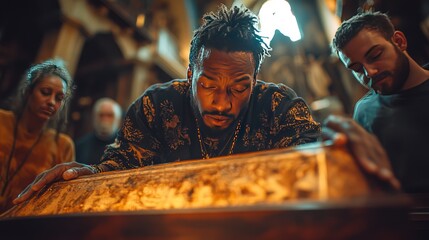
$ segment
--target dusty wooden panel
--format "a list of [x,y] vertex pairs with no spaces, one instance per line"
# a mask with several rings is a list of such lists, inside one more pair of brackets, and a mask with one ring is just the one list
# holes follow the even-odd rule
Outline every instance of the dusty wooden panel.
[[148,210],[190,209],[264,205],[271,204],[275,205],[296,200],[331,200],[346,199],[361,196],[368,196],[381,193],[378,183],[368,179],[361,171],[347,151],[342,148],[327,146],[322,146],[318,143],[306,145],[292,149],[275,150],[235,155],[207,160],[188,161],[152,166],[133,170],[109,172],[80,178],[75,180],[55,183],[32,199],[11,209],[3,217],[76,213]]

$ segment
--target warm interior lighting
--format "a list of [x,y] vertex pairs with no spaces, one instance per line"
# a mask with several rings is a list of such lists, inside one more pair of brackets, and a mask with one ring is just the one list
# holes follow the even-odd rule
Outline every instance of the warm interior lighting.
[[267,0],[262,6],[259,13],[260,20],[261,26],[261,35],[266,36],[265,43],[269,44],[274,35],[276,29],[286,36],[287,36],[293,41],[301,40],[301,36],[296,19],[291,10],[290,4],[285,0]]
[[143,14],[139,14],[137,17],[136,22],[136,26],[140,28],[144,26],[145,20],[145,15]]

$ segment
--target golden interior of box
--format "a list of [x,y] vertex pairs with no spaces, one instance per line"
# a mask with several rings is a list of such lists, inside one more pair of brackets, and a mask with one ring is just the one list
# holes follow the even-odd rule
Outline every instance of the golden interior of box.
[[357,165],[347,150],[341,147],[326,146],[321,143],[313,143],[294,148],[265,151],[234,155],[204,160],[183,161],[123,171],[114,171],[83,177],[69,181],[57,182],[51,185],[26,202],[16,206],[4,214],[3,218],[19,216],[32,216],[73,213],[104,212],[114,212],[148,210],[188,209],[245,206],[249,206],[261,204],[283,204],[290,201],[303,200],[319,201],[345,199],[382,193],[377,182],[368,178]]

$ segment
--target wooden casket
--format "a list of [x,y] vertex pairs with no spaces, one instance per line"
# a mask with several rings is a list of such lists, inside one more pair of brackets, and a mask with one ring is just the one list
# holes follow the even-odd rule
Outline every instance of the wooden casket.
[[407,216],[409,201],[402,195],[391,191],[386,184],[362,172],[346,149],[315,143],[292,148],[234,155],[204,160],[185,161],[146,167],[132,170],[108,172],[67,181],[57,182],[47,187],[31,199],[13,208],[1,216],[0,231],[4,236],[41,237],[49,239],[96,239],[235,239],[282,239],[286,237],[304,239],[337,239],[360,238],[407,239],[413,234],[408,225]]

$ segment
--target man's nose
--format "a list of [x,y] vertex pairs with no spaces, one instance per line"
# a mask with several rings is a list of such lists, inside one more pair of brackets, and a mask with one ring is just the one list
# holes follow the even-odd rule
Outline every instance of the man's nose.
[[378,69],[375,67],[371,65],[366,65],[362,68],[364,69],[364,73],[366,78],[372,78],[378,73]]
[[232,106],[230,92],[229,94],[227,90],[221,90],[217,91],[213,99],[213,105],[218,112],[228,112],[231,110]]

